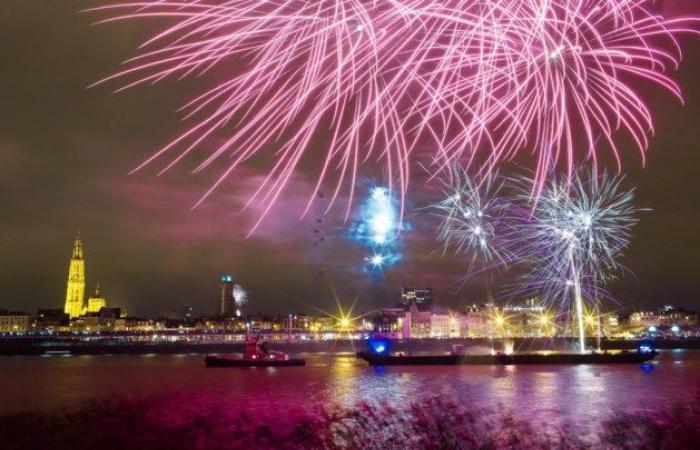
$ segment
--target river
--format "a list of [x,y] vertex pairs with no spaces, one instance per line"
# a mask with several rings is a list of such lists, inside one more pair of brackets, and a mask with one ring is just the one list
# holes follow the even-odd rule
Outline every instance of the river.
[[316,353],[299,355],[307,359],[307,366],[299,368],[237,369],[209,369],[204,367],[201,355],[45,356],[24,356],[0,357],[0,402],[3,412],[38,411],[77,407],[92,400],[179,393],[206,405],[207,401],[244,403],[256,409],[311,409],[321,406],[350,406],[361,401],[384,401],[393,405],[402,405],[421,398],[442,395],[468,405],[509,410],[536,423],[569,422],[577,424],[591,424],[613,412],[648,411],[669,406],[676,402],[700,398],[700,350],[670,350],[663,352],[652,365],[642,367],[638,365],[397,367],[372,368],[348,353]]

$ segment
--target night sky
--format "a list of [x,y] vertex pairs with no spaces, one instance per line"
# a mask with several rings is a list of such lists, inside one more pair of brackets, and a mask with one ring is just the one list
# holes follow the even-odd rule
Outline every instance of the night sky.
[[[464,263],[442,255],[418,209],[435,200],[436,190],[424,187],[417,176],[409,194],[408,220],[415,229],[405,235],[404,259],[381,276],[370,276],[359,268],[365,253],[344,236],[343,201],[325,217],[323,198],[305,219],[297,220],[316,178],[311,163],[304,166],[260,230],[248,240],[244,237],[260,211],[259,204],[244,213],[239,210],[265,173],[266,161],[258,161],[239,172],[200,208],[190,210],[217,172],[190,175],[194,162],[157,178],[155,168],[128,175],[135,166],[184,127],[175,110],[197,91],[197,79],[140,88],[113,95],[114,85],[86,89],[91,83],[114,72],[152,30],[153,23],[136,22],[91,26],[98,17],[78,11],[101,2],[70,0],[4,0],[0,16],[0,249],[0,307],[35,312],[37,307],[63,307],[69,256],[76,231],[81,231],[86,249],[88,293],[99,280],[110,305],[126,307],[133,314],[158,314],[191,303],[198,314],[212,314],[217,307],[218,275],[229,272],[251,292],[248,311],[280,312],[313,311],[312,305],[334,311],[334,294],[346,305],[356,298],[359,310],[371,310],[395,303],[402,284],[434,286],[439,301],[452,306],[486,301],[504,280],[475,277],[463,282]],[[669,303],[700,310],[697,284],[700,253],[700,176],[700,41],[685,39],[685,62],[677,74],[687,98],[685,107],[653,89],[648,93],[658,125],[644,169],[635,150],[628,150],[625,158],[626,186],[637,187],[636,205],[654,209],[642,215],[624,264],[632,271],[610,288],[622,306],[645,307]],[[673,12],[688,11],[694,0],[673,2]],[[374,173],[363,176],[360,190],[372,184]]]

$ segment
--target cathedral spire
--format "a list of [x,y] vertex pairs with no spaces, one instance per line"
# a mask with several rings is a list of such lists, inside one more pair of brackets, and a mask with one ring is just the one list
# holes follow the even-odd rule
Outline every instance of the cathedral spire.
[[78,233],[73,247],[72,256],[70,261],[67,281],[66,298],[64,310],[71,318],[79,317],[83,312],[84,307],[85,285],[85,263],[83,251],[83,245],[80,237],[80,233]]
[[83,245],[81,240],[80,231],[78,231],[74,244],[72,255],[72,259],[76,260],[80,260],[84,259],[83,254]]

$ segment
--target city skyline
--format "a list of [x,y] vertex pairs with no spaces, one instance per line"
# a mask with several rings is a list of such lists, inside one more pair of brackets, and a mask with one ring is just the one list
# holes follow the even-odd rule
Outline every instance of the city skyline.
[[[207,318],[207,317],[236,318],[243,320],[247,317],[263,314],[268,314],[283,317],[299,314],[319,315],[332,318],[334,314],[343,314],[343,305],[332,286],[328,289],[338,311],[322,310],[317,305],[306,302],[299,303],[297,308],[269,310],[252,309],[242,310],[247,304],[247,292],[232,275],[224,273],[217,276],[217,296],[206,305],[195,310],[191,302],[172,304],[167,308],[145,316],[154,317],[179,317],[183,314],[194,317]],[[79,231],[73,244],[69,261],[65,289],[65,297],[63,309],[52,304],[40,304],[36,311],[64,311],[67,319],[76,319],[90,313],[97,316],[102,308],[110,310],[121,310],[123,315],[128,314],[129,310],[122,305],[111,303],[107,309],[106,295],[102,295],[101,281],[92,282],[95,286],[94,294],[89,296],[87,275],[87,259],[84,255],[84,245]],[[440,309],[460,314],[476,307],[487,307],[514,308],[518,309],[539,300],[522,295],[513,297],[506,301],[499,301],[493,298],[479,299],[468,299],[456,292],[450,303],[434,299],[433,292],[441,290],[430,285],[421,286],[414,283],[401,285],[387,296],[384,304],[378,305],[370,310],[359,311],[359,318],[374,314],[400,306],[407,309],[414,300],[419,307],[425,303],[430,310],[434,304]],[[607,302],[606,313],[637,314],[642,308]],[[652,305],[650,309],[670,308],[669,302]],[[355,296],[349,309],[354,309],[359,300]],[[0,304],[0,310],[8,311],[13,309]],[[135,314],[136,318],[145,314]],[[543,304],[550,303],[545,299]]]
[[[365,255],[346,235],[340,204],[332,215],[323,215],[324,199],[304,220],[296,220],[313,188],[314,163],[305,164],[291,183],[291,187],[254,236],[244,239],[261,207],[237,213],[264,172],[254,163],[197,209],[189,210],[208,186],[208,176],[189,176],[190,165],[158,178],[153,170],[127,176],[144,155],[172,136],[173,110],[194,91],[190,82],[167,84],[156,90],[144,88],[113,96],[104,88],[86,87],[114,70],[116,60],[125,58],[147,33],[147,25],[136,23],[91,27],[96,18],[76,12],[95,4],[89,1],[44,2],[14,0],[2,17],[3,50],[15,63],[0,75],[0,83],[5,89],[2,109],[6,119],[0,123],[0,187],[7,198],[0,228],[1,306],[33,312],[40,307],[59,307],[63,304],[70,243],[79,229],[85,242],[89,279],[101,281],[108,300],[138,314],[153,315],[188,303],[213,312],[218,298],[218,276],[230,273],[250,291],[250,309],[266,312],[296,311],[310,304],[333,307],[333,291],[346,300],[357,298],[360,306],[369,310],[392,304],[402,285],[429,285],[435,288],[437,302],[449,303],[463,298],[481,302],[498,295],[498,286],[510,280],[476,275],[462,284],[465,264],[454,256],[443,256],[419,209],[439,199],[439,187],[422,189],[420,168],[415,168],[406,218],[414,228],[404,234],[404,258],[380,276],[368,276],[360,267]],[[649,95],[658,120],[645,169],[631,147],[624,156],[628,187],[637,186],[637,205],[654,211],[642,216],[623,264],[631,271],[609,288],[622,305],[634,309],[670,304],[700,310],[694,283],[698,238],[693,226],[700,220],[700,207],[689,200],[700,195],[693,168],[698,166],[700,132],[695,125],[700,103],[700,87],[692,81],[700,66],[698,39],[688,39],[684,62],[676,75],[684,89],[685,107],[669,101],[654,89]],[[360,191],[382,181],[378,174],[367,174]],[[677,12],[689,12],[691,3],[676,2]],[[320,229],[326,239],[319,242],[313,231]],[[461,287],[458,297],[451,293]]]

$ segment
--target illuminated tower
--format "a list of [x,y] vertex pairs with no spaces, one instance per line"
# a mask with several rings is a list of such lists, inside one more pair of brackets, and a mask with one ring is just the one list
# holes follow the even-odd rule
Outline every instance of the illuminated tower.
[[106,299],[101,296],[100,289],[100,285],[98,282],[96,288],[94,295],[88,299],[87,309],[82,310],[84,314],[86,312],[91,313],[99,313],[101,309],[107,307]]
[[68,275],[66,297],[64,312],[72,318],[78,317],[82,314],[84,301],[85,287],[85,262],[83,254],[83,248],[79,232],[74,244]]
[[233,283],[233,277],[230,275],[222,275],[221,278],[220,305],[219,314],[223,317],[232,317],[235,313],[235,301],[233,293],[234,284]]

